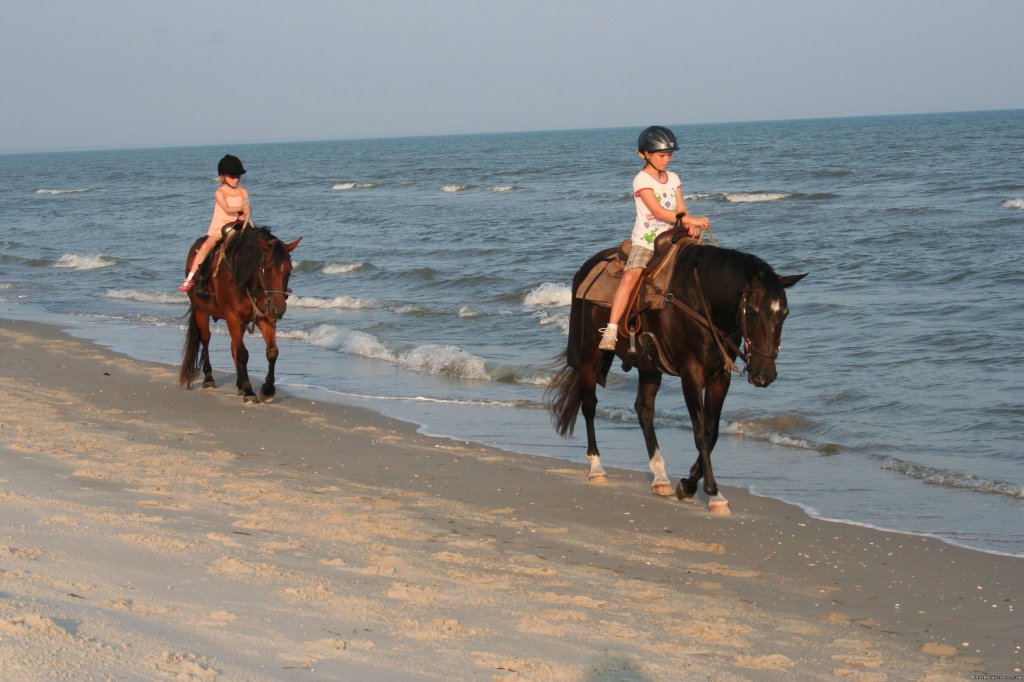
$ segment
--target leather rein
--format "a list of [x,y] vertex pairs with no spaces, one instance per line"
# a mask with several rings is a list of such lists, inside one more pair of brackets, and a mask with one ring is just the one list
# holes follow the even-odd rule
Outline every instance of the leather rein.
[[697,291],[700,297],[702,311],[698,311],[686,303],[678,299],[672,292],[663,290],[650,279],[648,283],[654,292],[685,313],[710,332],[727,371],[742,374],[745,370],[740,370],[730,356],[729,351],[746,363],[751,354],[774,359],[778,357],[778,351],[767,353],[754,348],[748,336],[747,320],[750,291],[749,284],[744,287],[740,300],[739,311],[739,328],[743,342],[743,349],[738,347],[729,334],[724,333],[711,321],[710,308],[706,300],[700,280],[699,269],[694,266],[694,273]]

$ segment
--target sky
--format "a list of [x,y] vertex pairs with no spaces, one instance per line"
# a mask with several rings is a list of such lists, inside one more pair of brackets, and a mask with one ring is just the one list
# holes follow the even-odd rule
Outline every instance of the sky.
[[4,0],[0,33],[0,152],[172,146],[591,128],[1024,108],[1024,0],[672,0],[655,4],[619,0],[307,0],[226,2],[213,0]]

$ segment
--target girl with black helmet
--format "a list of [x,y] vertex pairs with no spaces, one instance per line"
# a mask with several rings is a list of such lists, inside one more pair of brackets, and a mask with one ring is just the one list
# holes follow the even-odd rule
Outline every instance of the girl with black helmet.
[[246,171],[238,157],[228,154],[219,161],[218,166],[220,185],[215,193],[215,205],[212,219],[205,240],[198,250],[192,262],[190,271],[184,281],[179,287],[179,291],[189,292],[195,285],[194,276],[203,262],[222,235],[222,228],[227,224],[247,219],[251,214],[249,195],[246,189],[239,186],[242,176]]
[[638,155],[645,160],[645,165],[632,181],[636,212],[636,217],[631,238],[632,246],[622,277],[613,300],[609,324],[603,331],[599,347],[603,350],[614,350],[618,340],[618,324],[625,312],[630,297],[653,253],[655,238],[672,227],[678,216],[691,237],[696,238],[711,225],[708,216],[688,216],[679,176],[667,169],[678,146],[675,135],[667,127],[651,126],[642,131],[638,140]]

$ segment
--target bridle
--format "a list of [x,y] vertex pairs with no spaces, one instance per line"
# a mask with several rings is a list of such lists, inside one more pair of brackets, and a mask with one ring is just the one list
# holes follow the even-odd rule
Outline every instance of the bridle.
[[[753,355],[773,360],[777,358],[780,350],[778,346],[771,354],[755,348],[749,336],[747,321],[749,314],[751,287],[749,283],[744,286],[740,300],[738,312],[738,329],[741,334],[743,348],[739,347],[732,339],[734,332],[727,334],[718,328],[711,320],[711,313],[700,280],[699,269],[694,267],[694,271],[696,290],[699,294],[702,311],[697,310],[680,300],[671,292],[664,291],[651,280],[647,280],[654,292],[709,330],[726,369],[739,375],[747,371],[746,364]],[[741,371],[730,356],[729,351],[744,361],[744,367]]]
[[766,352],[755,348],[748,332],[747,323],[747,318],[749,314],[749,307],[750,285],[748,284],[744,289],[739,309],[740,325],[744,347],[741,355],[746,363],[751,354],[772,360],[777,359],[782,345],[778,344],[773,352]]
[[[291,292],[288,288],[281,290],[268,288],[266,284],[268,269],[264,258],[259,271],[259,286],[254,290],[247,287],[245,291],[253,307],[252,322],[270,317],[275,320],[283,316],[283,310],[278,314],[272,294],[282,294],[286,300]],[[261,308],[254,294],[262,293],[266,306],[266,310]],[[272,258],[273,254],[268,253],[265,258]]]

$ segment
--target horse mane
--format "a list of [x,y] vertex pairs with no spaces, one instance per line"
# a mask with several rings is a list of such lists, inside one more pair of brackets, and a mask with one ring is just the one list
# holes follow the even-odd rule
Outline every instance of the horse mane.
[[741,289],[752,280],[760,280],[766,284],[777,275],[770,265],[753,254],[719,247],[707,247],[695,250],[692,259],[694,265],[699,268],[701,288],[711,296],[718,291],[727,296]]
[[701,285],[711,307],[726,306],[735,302],[737,293],[750,281],[761,281],[767,288],[772,281],[777,280],[777,276],[771,266],[755,255],[732,249],[716,247],[693,248],[689,258],[681,258],[676,267],[677,276],[688,278],[690,269],[694,266],[698,267]]
[[261,226],[252,226],[239,230],[227,243],[225,250],[225,259],[230,264],[238,290],[242,292],[257,279],[263,260],[264,253],[261,244],[273,241],[275,245],[272,255],[275,265],[279,265],[287,255],[287,251],[281,243],[272,233],[269,228]]

